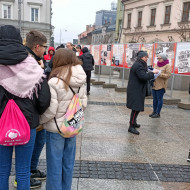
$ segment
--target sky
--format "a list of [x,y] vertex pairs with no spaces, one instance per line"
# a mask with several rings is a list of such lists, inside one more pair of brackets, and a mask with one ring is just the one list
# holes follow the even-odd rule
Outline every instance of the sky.
[[78,39],[78,35],[86,30],[86,25],[92,24],[92,26],[95,22],[95,19],[96,11],[103,10],[111,10],[111,2],[115,1],[116,3],[116,0],[53,0],[52,8],[53,10],[52,20],[52,24],[55,28],[54,31],[54,35],[55,39],[54,41],[59,43],[61,40],[61,43],[72,42],[73,42],[73,39]]

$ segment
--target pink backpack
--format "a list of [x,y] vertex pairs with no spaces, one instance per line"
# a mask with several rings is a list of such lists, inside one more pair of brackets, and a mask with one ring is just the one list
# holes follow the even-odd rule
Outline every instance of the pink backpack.
[[0,119],[0,145],[6,146],[10,146],[23,145],[27,143],[30,139],[30,127],[25,117],[20,109],[13,99],[9,99],[7,104],[4,110]]

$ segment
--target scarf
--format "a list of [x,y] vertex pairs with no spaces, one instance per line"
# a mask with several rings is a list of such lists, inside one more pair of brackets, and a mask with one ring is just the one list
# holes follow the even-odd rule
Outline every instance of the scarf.
[[10,93],[21,98],[26,98],[33,99],[33,94],[35,93],[38,98],[38,87],[40,87],[40,83],[42,83],[45,76],[43,73],[43,69],[41,68],[33,57],[29,55],[25,60],[18,64],[14,65],[10,65],[4,66],[6,65],[0,65],[0,85],[6,90]]
[[167,64],[169,64],[169,60],[164,60],[163,62],[159,62],[158,60],[157,65],[158,67],[162,67],[166,65]]
[[27,51],[34,56],[34,58],[38,61],[40,61],[42,58],[36,55],[30,48],[26,46]]
[[17,41],[18,40],[10,39],[0,39],[0,64],[5,65],[14,65],[19,63],[26,59],[28,55],[28,53],[25,47],[25,46],[21,45],[23,44]]

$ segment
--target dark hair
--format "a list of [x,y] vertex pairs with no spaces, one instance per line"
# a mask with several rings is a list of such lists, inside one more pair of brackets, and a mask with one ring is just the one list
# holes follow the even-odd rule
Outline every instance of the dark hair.
[[81,45],[78,45],[75,47],[81,49]]
[[62,44],[55,49],[57,50],[61,48],[65,48],[65,45]]
[[[67,84],[69,84],[71,76],[72,76],[72,72],[71,67],[77,65],[81,65],[82,63],[77,57],[75,53],[71,50],[67,48],[66,49],[60,48],[55,53],[53,60],[53,66],[52,71],[50,75],[50,79],[54,77],[63,78],[66,83]],[[66,85],[65,86],[66,90],[68,90],[68,86]]]
[[38,31],[33,30],[31,31],[30,32],[26,34],[26,46],[30,48],[31,49],[32,49],[37,45],[39,44],[42,45],[45,43],[47,43],[47,39],[45,35]]

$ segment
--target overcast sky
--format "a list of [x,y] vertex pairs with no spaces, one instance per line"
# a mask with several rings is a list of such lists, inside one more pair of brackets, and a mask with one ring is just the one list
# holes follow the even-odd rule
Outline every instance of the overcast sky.
[[72,43],[73,38],[76,39],[78,38],[78,34],[82,33],[86,29],[86,25],[93,24],[95,23],[95,17],[96,11],[103,10],[101,9],[107,10],[111,10],[111,2],[115,1],[116,3],[116,0],[53,0],[52,9],[53,7],[53,12],[52,23],[55,28],[54,32],[55,42],[60,42],[60,30],[61,32],[61,42],[64,43],[71,41]]

